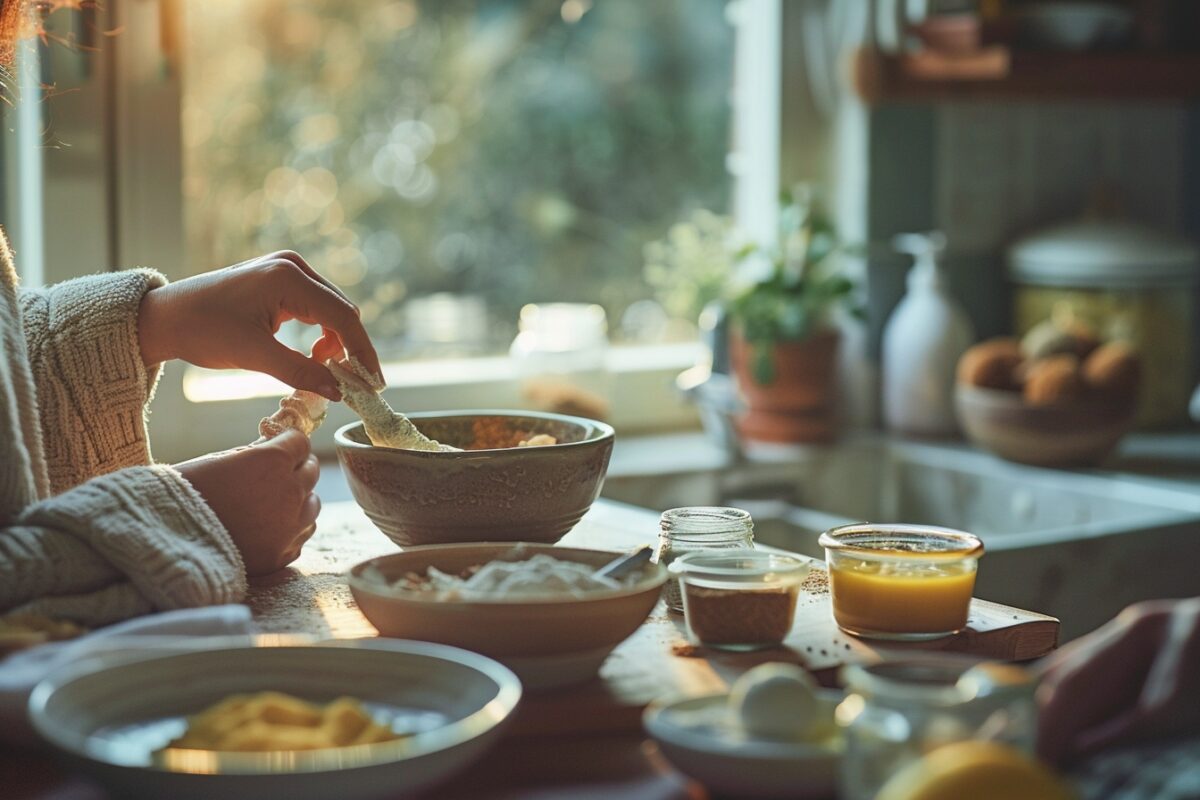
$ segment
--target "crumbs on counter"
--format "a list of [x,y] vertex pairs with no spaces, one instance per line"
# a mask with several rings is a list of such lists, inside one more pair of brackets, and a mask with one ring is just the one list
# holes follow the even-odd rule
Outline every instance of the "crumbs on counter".
[[813,568],[805,578],[801,585],[801,590],[809,594],[828,594],[830,590],[829,579],[829,573],[823,568]]
[[683,658],[698,658],[703,657],[704,653],[703,649],[689,643],[683,642],[678,642],[672,645],[671,650],[672,655]]

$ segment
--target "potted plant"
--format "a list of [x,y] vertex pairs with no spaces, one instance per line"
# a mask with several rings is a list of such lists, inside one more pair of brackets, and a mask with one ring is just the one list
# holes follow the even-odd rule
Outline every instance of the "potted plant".
[[771,442],[820,442],[834,438],[837,428],[836,399],[840,336],[833,319],[840,308],[860,317],[861,311],[855,299],[855,283],[843,274],[834,256],[840,248],[832,227],[808,196],[786,197],[781,215],[779,244],[773,249],[758,248],[747,256],[750,263],[758,262],[755,277],[734,291],[728,304],[731,366],[748,409],[737,422],[740,435],[747,439]]

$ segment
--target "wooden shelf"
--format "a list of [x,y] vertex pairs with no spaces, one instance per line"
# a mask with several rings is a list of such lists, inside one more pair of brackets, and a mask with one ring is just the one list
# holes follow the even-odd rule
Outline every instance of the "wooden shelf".
[[870,50],[860,50],[854,65],[854,87],[869,104],[1007,100],[1018,101],[1069,100],[1178,101],[1200,99],[1200,53],[1099,52],[1093,53],[1021,52],[993,48],[980,57],[955,58],[926,53],[896,56],[882,55]]

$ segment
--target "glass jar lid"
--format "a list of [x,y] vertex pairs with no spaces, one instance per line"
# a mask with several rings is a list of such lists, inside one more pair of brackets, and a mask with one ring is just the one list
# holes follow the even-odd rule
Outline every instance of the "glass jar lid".
[[1119,219],[1089,218],[1040,231],[1017,242],[1009,250],[1009,273],[1016,281],[1027,284],[1082,288],[1130,289],[1195,285],[1200,278],[1200,252],[1194,244],[1181,237]]
[[821,547],[847,555],[871,559],[927,561],[956,561],[965,558],[977,558],[983,554],[984,546],[981,540],[973,534],[952,529],[920,525],[859,523],[837,527],[823,533],[817,542]]
[[753,521],[749,512],[739,508],[710,506],[697,506],[670,509],[661,513],[660,526],[663,535],[675,537],[703,536],[712,534],[753,531]]
[[794,556],[751,549],[736,549],[720,551],[695,551],[679,557],[671,563],[668,569],[671,574],[691,580],[701,580],[707,583],[781,585],[799,584],[812,568],[808,561]]

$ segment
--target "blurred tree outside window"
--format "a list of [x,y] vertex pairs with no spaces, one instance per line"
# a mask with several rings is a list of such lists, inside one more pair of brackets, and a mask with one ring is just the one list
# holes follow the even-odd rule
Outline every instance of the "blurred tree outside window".
[[356,302],[382,353],[391,358],[488,354],[508,349],[522,304],[566,300],[598,303],[606,309],[613,339],[660,338],[685,328],[646,324],[652,290],[643,277],[643,248],[696,208],[727,210],[732,187],[725,165],[729,137],[733,39],[722,0],[212,0],[185,4],[187,35],[183,96],[184,180],[189,270],[197,273],[282,248],[297,249]]

